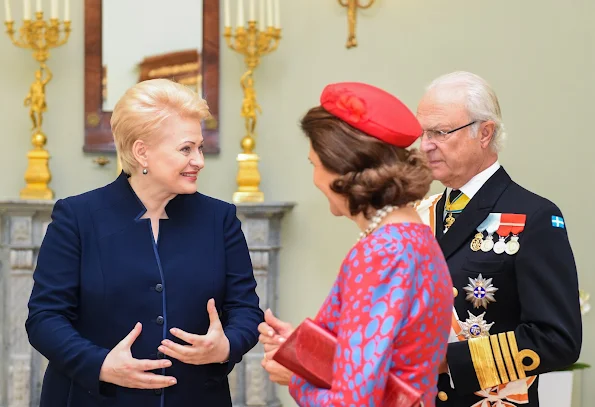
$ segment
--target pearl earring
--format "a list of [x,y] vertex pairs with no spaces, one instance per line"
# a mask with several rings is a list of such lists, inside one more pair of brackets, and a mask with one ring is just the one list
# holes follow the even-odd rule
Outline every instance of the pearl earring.
[[145,176],[146,174],[147,176],[148,172],[147,168],[144,168],[142,172]]

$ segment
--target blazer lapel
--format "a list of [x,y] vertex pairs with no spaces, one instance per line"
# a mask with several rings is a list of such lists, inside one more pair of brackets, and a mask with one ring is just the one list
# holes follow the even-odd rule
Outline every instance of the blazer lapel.
[[[447,259],[463,244],[467,242],[475,231],[478,225],[487,217],[501,195],[511,182],[511,179],[502,166],[480,189],[477,193],[470,201],[446,234],[438,237],[438,228],[437,231],[437,236],[444,255]],[[441,207],[437,204],[437,209],[436,217],[442,219],[442,215],[444,207],[444,202]]]

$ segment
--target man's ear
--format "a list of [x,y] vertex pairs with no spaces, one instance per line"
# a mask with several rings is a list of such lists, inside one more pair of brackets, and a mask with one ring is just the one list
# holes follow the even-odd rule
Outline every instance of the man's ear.
[[487,148],[492,140],[494,135],[495,127],[495,123],[492,121],[486,121],[481,124],[480,133],[480,141],[481,145],[483,148]]
[[132,147],[132,152],[135,159],[138,163],[140,167],[144,167],[144,168],[148,167],[148,151],[147,146],[145,142],[141,140],[136,140]]

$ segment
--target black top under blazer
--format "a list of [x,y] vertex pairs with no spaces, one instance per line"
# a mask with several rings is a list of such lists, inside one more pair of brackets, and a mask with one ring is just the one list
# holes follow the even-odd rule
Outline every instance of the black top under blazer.
[[[158,242],[154,243],[150,219],[141,219],[146,210],[128,183],[126,174],[122,173],[114,182],[102,188],[55,202],[50,224],[39,252],[26,327],[31,345],[49,360],[42,387],[41,407],[96,407],[232,406],[227,375],[258,340],[257,326],[263,319],[248,249],[234,206],[198,193],[177,196],[166,205],[167,219],[161,220]],[[205,334],[209,326],[207,301],[214,297],[230,346],[229,362],[197,366],[172,360],[173,365],[160,373],[177,377],[177,385],[159,390],[130,389],[99,382],[99,371],[106,356],[140,321],[144,327],[131,349],[136,359],[156,359],[165,356],[156,350],[163,339],[184,343],[169,333],[170,328],[176,327],[194,334]]]

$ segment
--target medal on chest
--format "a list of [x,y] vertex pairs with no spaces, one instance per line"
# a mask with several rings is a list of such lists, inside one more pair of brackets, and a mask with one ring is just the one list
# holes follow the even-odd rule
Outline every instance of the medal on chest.
[[[495,244],[493,249],[496,254],[500,254],[505,253],[509,255],[514,255],[520,250],[519,235],[524,229],[526,221],[526,214],[502,214],[500,224],[497,230],[499,237],[499,241]],[[511,239],[506,243],[506,238],[512,234]]]
[[[472,251],[477,251],[482,250],[483,252],[487,252],[491,251],[494,245],[493,238],[493,234],[499,226],[501,213],[490,213],[486,219],[477,227],[477,233],[471,242],[470,247]],[[487,237],[484,239],[483,231],[487,232]]]
[[478,337],[489,336],[489,331],[494,324],[493,322],[488,324],[483,318],[485,314],[485,312],[477,316],[468,311],[469,318],[464,321],[458,321],[461,328],[461,332],[459,334],[463,336],[467,339],[476,338]]
[[481,274],[476,278],[469,278],[469,284],[463,288],[467,294],[466,296],[466,300],[471,302],[475,308],[481,308],[479,307],[487,308],[488,303],[496,301],[494,294],[499,289],[492,284],[492,278],[484,279]]

